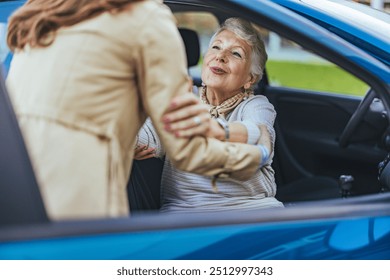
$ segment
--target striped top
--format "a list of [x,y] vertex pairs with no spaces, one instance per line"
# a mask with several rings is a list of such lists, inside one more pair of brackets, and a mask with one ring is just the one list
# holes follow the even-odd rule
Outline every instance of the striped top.
[[[271,136],[272,149],[268,160],[255,174],[252,178],[246,181],[238,181],[230,178],[217,180],[217,192],[212,188],[211,177],[199,175],[181,171],[175,168],[171,163],[167,157],[165,160],[161,183],[162,191],[161,211],[189,211],[193,212],[202,211],[212,211],[233,210],[238,209],[242,210],[257,209],[269,207],[283,207],[282,203],[275,199],[276,187],[274,176],[274,171],[271,166],[275,139],[275,132],[273,127],[276,113],[272,105],[265,96],[252,96],[241,102],[231,113],[226,116],[227,122],[239,122],[246,126],[248,133],[248,144],[255,144],[260,136],[258,125],[265,124]],[[157,157],[164,158],[164,151],[149,118],[139,132],[139,144],[145,144],[149,141],[149,147],[155,147],[156,151]]]

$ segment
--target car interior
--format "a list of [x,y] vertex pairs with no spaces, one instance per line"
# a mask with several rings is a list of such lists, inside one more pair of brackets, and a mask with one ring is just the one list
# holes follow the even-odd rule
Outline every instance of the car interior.
[[[368,93],[370,100],[363,102],[356,98],[311,92],[270,87],[266,73],[255,90],[255,94],[262,94],[268,97],[270,101],[275,107],[278,115],[275,125],[277,137],[275,149],[275,158],[273,164],[278,188],[276,197],[287,206],[292,205],[298,202],[345,198],[351,196],[386,191],[388,187],[378,180],[378,165],[386,156],[387,152],[382,143],[372,143],[379,135],[385,131],[388,124],[383,115],[385,110],[380,100],[373,97],[372,90]],[[159,209],[160,189],[160,182],[163,165],[162,160],[156,158],[139,161],[134,161],[132,172],[128,185],[128,194],[132,211],[139,212]],[[186,28],[179,28],[186,50],[189,68],[198,64],[201,53],[198,34],[193,30]],[[353,129],[344,128],[351,115],[362,103],[369,105],[364,114]],[[348,141],[355,142],[346,149],[349,144],[339,142],[347,138],[345,130],[349,130]],[[194,77],[194,83],[200,87],[200,77]],[[373,144],[375,149],[366,149]],[[363,126],[358,130],[361,121]],[[376,107],[370,106],[373,102]]]

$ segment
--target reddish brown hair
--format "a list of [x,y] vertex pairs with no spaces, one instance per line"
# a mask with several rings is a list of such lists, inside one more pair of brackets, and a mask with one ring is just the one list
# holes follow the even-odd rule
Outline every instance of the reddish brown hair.
[[54,34],[59,28],[76,24],[83,21],[97,16],[105,12],[115,13],[125,9],[131,2],[137,2],[143,0],[28,0],[25,4],[16,11],[10,18],[8,27],[7,42],[11,50],[22,49],[27,44],[33,47],[44,47],[50,45],[54,39],[54,35],[49,39],[47,35]]

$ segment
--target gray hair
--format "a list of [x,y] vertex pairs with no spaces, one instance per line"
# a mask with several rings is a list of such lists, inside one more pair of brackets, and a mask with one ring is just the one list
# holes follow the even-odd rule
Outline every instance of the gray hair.
[[220,33],[225,30],[231,31],[232,32],[241,39],[245,41],[252,49],[251,58],[251,74],[258,79],[254,80],[257,82],[262,78],[266,62],[268,57],[265,48],[264,42],[261,37],[260,33],[255,29],[253,25],[249,22],[240,18],[228,18],[221,26],[212,37],[210,41],[210,45],[213,42],[215,37]]

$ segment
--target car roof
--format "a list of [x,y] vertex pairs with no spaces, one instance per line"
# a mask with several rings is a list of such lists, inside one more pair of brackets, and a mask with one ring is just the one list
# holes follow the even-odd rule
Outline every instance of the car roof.
[[273,2],[292,10],[317,23],[323,27],[362,49],[388,65],[390,65],[390,55],[389,51],[390,47],[390,15],[382,11],[374,9],[369,6],[350,1],[338,0],[317,1],[315,0],[273,0]]

